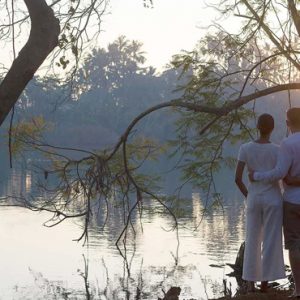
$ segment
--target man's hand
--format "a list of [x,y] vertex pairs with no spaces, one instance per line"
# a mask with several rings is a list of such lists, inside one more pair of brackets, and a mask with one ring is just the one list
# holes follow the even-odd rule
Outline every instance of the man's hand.
[[293,178],[288,174],[283,180],[285,184],[290,185],[294,184],[293,183]]
[[250,169],[248,169],[248,177],[250,181],[250,182],[254,182],[255,181],[254,178],[254,170]]

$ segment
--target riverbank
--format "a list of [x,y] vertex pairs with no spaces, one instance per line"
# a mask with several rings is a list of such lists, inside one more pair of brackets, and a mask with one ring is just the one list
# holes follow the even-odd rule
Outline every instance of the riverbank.
[[[271,289],[266,293],[259,293],[261,292],[247,294],[245,295],[240,295],[233,297],[228,296],[219,298],[213,300],[227,300],[231,299],[238,300],[285,300],[289,299],[288,296],[291,295],[291,291],[287,290],[281,290]],[[293,299],[297,299],[295,298],[290,298]]]

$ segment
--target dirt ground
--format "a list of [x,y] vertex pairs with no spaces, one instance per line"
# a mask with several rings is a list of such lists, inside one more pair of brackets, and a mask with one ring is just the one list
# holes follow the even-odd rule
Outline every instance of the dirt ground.
[[245,295],[240,295],[232,298],[228,297],[223,297],[216,299],[219,300],[227,300],[231,299],[238,300],[281,300],[294,299],[296,300],[296,298],[288,298],[289,295],[291,295],[291,291],[283,290],[270,289],[267,293],[259,293],[261,292],[247,294]]

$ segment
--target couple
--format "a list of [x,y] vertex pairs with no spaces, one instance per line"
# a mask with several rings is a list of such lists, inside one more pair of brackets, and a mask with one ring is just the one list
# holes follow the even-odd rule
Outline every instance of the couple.
[[[268,114],[264,114],[259,117],[257,124],[260,136],[257,140],[244,144],[240,148],[235,180],[240,190],[247,198],[246,221],[246,240],[244,258],[243,279],[248,281],[248,291],[254,291],[254,282],[261,281],[261,292],[267,292],[268,281],[285,278],[282,243],[282,223],[284,232],[285,247],[289,252],[289,258],[295,285],[295,289],[292,297],[300,298],[300,108],[292,108],[287,111],[287,125],[291,134],[282,141],[280,146],[271,143],[269,139],[274,127],[274,118]],[[248,169],[250,182],[248,189],[243,182],[242,177],[245,165]],[[279,179],[283,179],[284,192],[282,196],[279,185]]]

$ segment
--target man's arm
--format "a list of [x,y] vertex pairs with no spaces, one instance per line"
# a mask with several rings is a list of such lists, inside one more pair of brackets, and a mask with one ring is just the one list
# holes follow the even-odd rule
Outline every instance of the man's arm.
[[289,175],[288,175],[282,180],[286,183],[285,184],[292,186],[300,186],[300,177],[293,177]]
[[245,165],[245,162],[239,160],[236,168],[235,177],[235,182],[242,194],[246,197],[247,197],[248,193],[248,191],[243,181],[243,173]]
[[265,181],[269,182],[278,180],[285,177],[287,174],[289,170],[292,163],[292,156],[287,146],[283,143],[282,142],[279,149],[277,163],[274,169],[268,171],[262,172],[257,172],[257,171],[253,173],[253,177],[254,181]]

